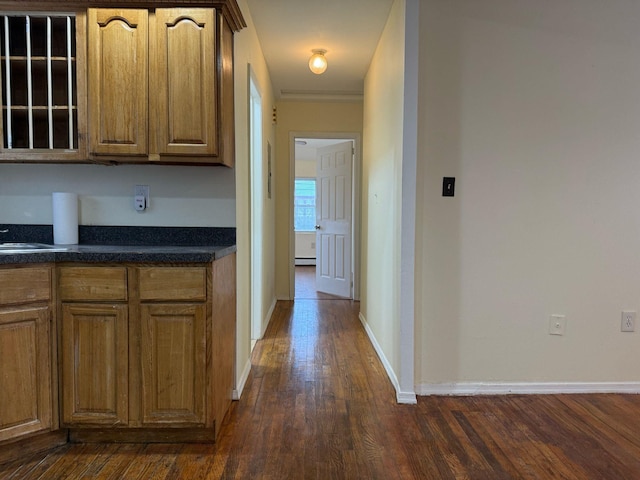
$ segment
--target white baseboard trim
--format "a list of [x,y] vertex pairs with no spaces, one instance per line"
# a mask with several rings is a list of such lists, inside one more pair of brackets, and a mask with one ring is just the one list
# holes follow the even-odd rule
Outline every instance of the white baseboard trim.
[[373,332],[369,326],[364,316],[361,311],[359,314],[359,318],[384,368],[396,392],[396,398],[398,403],[403,404],[416,404],[417,402],[416,394],[413,392],[402,392],[396,375],[384,353]]
[[291,301],[292,299],[287,296],[277,296],[276,299],[278,301]]
[[457,383],[420,384],[416,385],[416,393],[420,396],[462,396],[485,395],[532,394],[567,394],[590,393],[617,393],[640,394],[640,383],[636,382],[555,382],[516,382],[512,383],[502,382],[491,383],[487,382],[461,382]]
[[396,398],[398,403],[401,404],[417,404],[417,395],[413,392],[406,392],[398,391],[396,388]]
[[263,321],[263,328],[261,334],[261,339],[266,331],[266,329],[267,329],[276,306],[277,300],[276,298],[273,298],[272,303]]
[[246,363],[243,371],[239,379],[237,384],[236,389],[233,390],[232,395],[232,400],[239,400],[241,396],[247,381],[249,374],[251,370],[251,359],[249,358]]
[[[238,386],[233,390],[232,395],[232,400],[239,400],[241,396],[249,374],[251,369],[251,357],[247,361],[241,376],[238,380]],[[277,300],[278,299],[274,298],[270,307],[263,322],[263,326],[262,330],[261,338],[263,337],[267,327],[270,322],[271,318],[276,306]],[[251,340],[251,352],[252,352],[257,342],[256,340]]]
[[298,266],[316,266],[316,258],[296,258],[295,261],[295,265]]

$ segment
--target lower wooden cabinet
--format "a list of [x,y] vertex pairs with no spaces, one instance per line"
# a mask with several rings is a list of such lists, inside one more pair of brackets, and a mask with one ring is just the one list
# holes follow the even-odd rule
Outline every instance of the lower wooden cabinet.
[[[62,386],[62,424],[72,430],[72,438],[87,439],[87,431],[99,432],[100,438],[112,440],[171,441],[179,438],[166,431],[179,433],[180,429],[202,430],[205,434],[193,437],[201,441],[214,440],[231,401],[235,352],[235,253],[209,264],[201,266],[83,266],[65,265],[58,268],[59,315],[61,319],[60,349]],[[145,428],[163,433],[155,437],[143,436]],[[188,441],[189,436],[181,436],[179,441]],[[81,433],[74,437],[74,429],[80,429]],[[120,432],[110,437],[108,430]],[[127,438],[126,431],[136,434]]]
[[0,442],[16,439],[39,432],[49,431],[57,427],[57,415],[53,415],[55,409],[54,402],[57,392],[52,376],[53,372],[52,363],[52,305],[51,266],[27,267],[17,267],[0,268],[0,390],[3,400],[0,404]]
[[129,369],[129,326],[127,280],[127,267],[74,266],[58,268],[58,296],[60,304],[58,311],[61,326],[60,351],[62,394],[61,417],[63,425],[95,425],[126,426],[129,422],[129,407],[128,403],[129,387],[128,375]]
[[0,391],[4,400],[0,402],[0,445],[11,444],[17,453],[46,448],[49,442],[58,445],[67,441],[67,428],[74,439],[93,441],[214,441],[231,403],[234,386],[236,319],[236,267],[235,252],[209,264],[180,266],[150,265],[84,265],[76,264],[0,267]]

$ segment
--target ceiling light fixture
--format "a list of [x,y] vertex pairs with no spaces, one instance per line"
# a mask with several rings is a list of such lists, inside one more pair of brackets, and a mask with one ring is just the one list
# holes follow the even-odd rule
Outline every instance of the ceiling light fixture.
[[327,60],[325,56],[327,51],[323,49],[312,49],[313,54],[309,60],[309,67],[311,71],[315,74],[321,74],[325,72],[327,68]]

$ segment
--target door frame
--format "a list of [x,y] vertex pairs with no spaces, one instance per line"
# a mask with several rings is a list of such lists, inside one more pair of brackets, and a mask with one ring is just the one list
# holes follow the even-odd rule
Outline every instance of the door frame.
[[294,210],[293,205],[294,199],[295,163],[295,138],[350,140],[354,141],[354,153],[352,165],[352,222],[351,226],[352,238],[352,249],[351,270],[353,281],[353,286],[351,292],[351,298],[356,301],[360,301],[360,276],[361,212],[361,189],[362,155],[361,134],[356,132],[341,132],[293,131],[289,134],[290,165],[289,170],[289,241],[289,300],[295,300],[295,242],[294,219]]
[[264,224],[263,179],[263,159],[262,155],[263,141],[262,121],[263,109],[262,94],[259,83],[251,64],[248,64],[248,101],[249,163],[250,245],[250,320],[251,350],[262,336],[263,332],[263,300],[264,292],[262,287],[263,283],[263,247],[262,240]]

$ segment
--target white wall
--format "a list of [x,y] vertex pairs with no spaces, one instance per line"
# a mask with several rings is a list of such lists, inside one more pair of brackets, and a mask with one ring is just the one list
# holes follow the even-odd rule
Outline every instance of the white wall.
[[[418,347],[416,380],[424,394],[437,389],[437,384],[497,382],[637,382],[640,359],[640,333],[620,333],[621,310],[640,310],[640,188],[640,136],[637,129],[640,124],[640,29],[640,4],[621,0],[539,0],[531,3],[512,0],[423,0],[421,11],[421,52],[420,153],[416,259]],[[548,335],[549,314],[566,314],[567,327],[565,336]],[[457,176],[457,192],[454,198],[441,198],[442,176]]]
[[316,232],[295,232],[295,258],[297,259],[301,258],[306,259],[316,259]]
[[[79,194],[79,222],[84,225],[192,226],[235,227],[235,203],[234,170],[223,167],[170,166],[150,165],[122,165],[114,166],[92,165],[56,165],[0,164],[0,223],[33,224],[52,224],[51,193],[55,191],[71,191]],[[149,185],[151,207],[142,213],[135,211],[133,205],[133,193],[135,184]]]
[[[236,133],[237,247],[238,251],[237,352],[237,382],[239,389],[243,386],[250,366],[251,344],[251,328],[250,307],[251,303],[250,276],[250,209],[251,199],[250,195],[249,120],[249,95],[248,64],[255,74],[262,99],[263,125],[263,179],[264,231],[260,232],[262,244],[262,294],[260,299],[263,329],[266,325],[275,302],[275,200],[277,193],[274,188],[272,197],[268,199],[267,188],[267,141],[272,147],[272,165],[275,165],[275,127],[272,123],[273,91],[269,74],[246,0],[237,1],[248,26],[236,34],[234,40],[234,58]],[[277,182],[275,168],[273,168],[273,184]]]
[[399,317],[400,249],[403,135],[404,67],[404,0],[396,0],[391,10],[388,21],[377,48],[365,80],[363,146],[362,213],[361,314],[394,382],[399,387],[397,377],[400,366],[400,324]]

